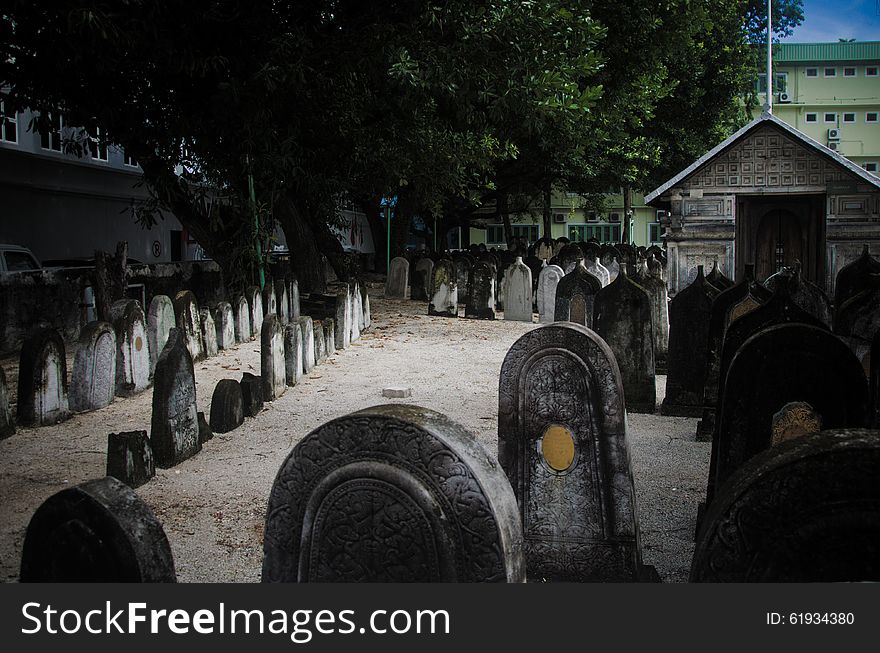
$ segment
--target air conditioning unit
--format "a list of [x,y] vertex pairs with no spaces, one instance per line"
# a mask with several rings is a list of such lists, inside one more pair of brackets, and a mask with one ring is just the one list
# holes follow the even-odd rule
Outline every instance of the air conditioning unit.
[[841,137],[841,128],[828,128],[828,141],[839,141]]
[[792,97],[789,93],[785,92],[781,92],[779,95],[779,103],[791,103],[792,101]]
[[610,216],[610,221],[613,222],[620,222],[620,214],[618,213],[611,213]]
[[557,224],[563,224],[566,222],[565,215],[566,214],[560,213],[555,213],[553,216],[553,222]]
[[828,145],[829,149],[836,151],[838,151],[840,146],[840,143],[836,141],[829,141]]

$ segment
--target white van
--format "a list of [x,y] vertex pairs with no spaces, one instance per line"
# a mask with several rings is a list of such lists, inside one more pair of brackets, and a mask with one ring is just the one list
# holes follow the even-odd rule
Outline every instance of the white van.
[[39,270],[43,268],[31,251],[27,248],[15,245],[5,244],[0,244],[0,273],[30,271]]

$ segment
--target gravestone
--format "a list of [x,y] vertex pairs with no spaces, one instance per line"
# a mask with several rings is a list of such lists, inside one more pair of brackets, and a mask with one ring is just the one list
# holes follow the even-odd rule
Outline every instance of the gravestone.
[[[878,330],[874,337],[871,347],[870,353],[869,370],[869,382],[870,402],[871,406],[869,418],[871,427],[880,429],[880,330]],[[0,437],[2,437],[2,414],[0,414]],[[0,411],[2,411],[2,399],[0,399]],[[2,370],[0,370],[0,376],[2,376]]]
[[673,298],[669,306],[670,331],[669,335],[668,372],[666,386],[666,395],[661,405],[661,415],[698,417],[702,414],[707,366],[706,354],[712,302],[719,292],[707,282],[702,264],[698,269],[697,278]]
[[545,238],[540,238],[535,245],[535,255],[538,259],[549,261],[554,255],[554,247],[555,243],[551,239]]
[[[272,280],[267,280],[262,290],[263,312],[264,319],[270,315],[278,315],[278,307],[274,284]],[[262,322],[259,327],[262,328]]]
[[334,320],[330,318],[326,318],[323,322],[324,326],[325,350],[327,358],[335,352],[335,331]]
[[491,265],[483,261],[477,261],[470,270],[469,286],[465,308],[465,317],[495,320],[495,271]]
[[584,267],[583,261],[579,260],[571,271],[563,276],[556,287],[555,300],[554,321],[569,321],[592,328],[593,324],[594,304],[596,295],[602,288],[601,282]]
[[360,292],[356,284],[349,284],[349,297],[351,318],[350,331],[350,342],[356,342],[360,337],[360,323],[362,319],[362,305],[360,302]]
[[264,317],[261,291],[257,286],[252,286],[247,289],[246,294],[249,306],[250,316],[250,339],[253,340],[259,335]]
[[170,329],[176,327],[176,318],[173,304],[170,298],[164,295],[155,295],[150,303],[147,318],[147,336],[150,359],[150,371],[154,370],[156,362],[167,340]]
[[173,329],[157,363],[152,401],[151,441],[156,464],[159,468],[168,468],[176,465],[199,452],[201,448],[197,415],[195,379],[192,359],[185,343],[185,337],[181,329]]
[[598,255],[596,255],[587,258],[587,263],[586,267],[589,272],[599,279],[602,286],[603,287],[607,286],[611,282],[610,273],[601,263]]
[[525,578],[520,524],[516,500],[503,473],[472,434],[439,413],[412,405],[385,405],[369,408],[328,422],[304,438],[283,463],[272,488],[266,518],[262,580],[266,582],[522,582]]
[[430,296],[431,297],[428,308],[428,315],[434,315],[448,317],[458,317],[458,289],[455,268],[451,261],[443,259],[436,262],[433,269]]
[[204,412],[200,411],[197,414],[197,418],[199,429],[199,440],[202,445],[214,438],[214,434],[205,417]]
[[122,397],[132,396],[147,389],[150,384],[150,354],[143,312],[138,302],[134,300],[119,300],[111,305],[110,314],[116,335],[117,352],[116,357],[116,395]]
[[722,291],[729,289],[735,285],[734,281],[723,274],[719,268],[717,259],[714,259],[712,268],[707,276],[707,281],[714,287]]
[[611,348],[619,367],[622,378],[626,409],[631,412],[653,413],[656,403],[654,344],[650,297],[646,291],[629,278],[626,264],[622,264],[616,279],[606,287],[599,290],[595,298],[593,327]]
[[280,280],[275,285],[277,305],[277,312],[283,326],[290,322],[290,307],[288,285],[284,280]]
[[106,476],[114,478],[132,488],[136,488],[146,483],[155,476],[155,464],[151,444],[145,430],[109,434],[108,439]]
[[[536,303],[537,297],[537,287],[540,273],[544,266],[544,262],[540,259],[534,256],[530,256],[523,259],[524,264],[530,269],[532,281],[532,293],[533,299]],[[533,305],[533,312],[536,312],[536,305]]]
[[555,318],[556,294],[559,281],[563,278],[564,272],[560,266],[548,264],[542,269],[538,279],[537,296],[537,306],[539,314],[539,321],[542,323],[552,323]]
[[2,367],[0,367],[0,440],[9,437],[15,433],[15,424],[9,404],[9,393],[5,373]]
[[251,340],[250,309],[246,298],[243,294],[236,297],[234,308],[235,312],[235,321],[234,325],[236,342],[241,343]]
[[707,505],[733,472],[747,460],[772,444],[772,417],[789,402],[800,401],[808,403],[821,418],[822,424],[827,428],[863,427],[867,424],[868,404],[868,384],[859,362],[845,344],[823,328],[800,323],[785,323],[769,326],[746,340],[733,357],[727,372],[719,407],[718,424],[713,441],[707,495]]
[[205,359],[205,347],[202,337],[202,331],[200,321],[200,314],[195,296],[191,291],[185,290],[177,293],[174,300],[174,306],[176,317],[176,325],[181,331],[193,361]]
[[416,262],[411,282],[411,299],[416,300],[427,301],[429,298],[428,294],[430,286],[433,267],[433,261],[425,255]]
[[780,284],[785,284],[793,302],[808,313],[830,328],[832,324],[832,313],[829,299],[820,288],[808,280],[803,278],[801,271],[801,265],[798,261],[794,266],[785,268],[765,280],[764,284],[771,292],[775,291]]
[[168,540],[160,524],[147,506],[130,487],[110,476],[65,489],[53,495],[40,505],[29,522],[23,543],[20,576],[20,582],[84,582],[143,583],[176,582],[173,558]]
[[285,328],[284,333],[285,365],[285,375],[287,386],[295,386],[303,376],[303,355],[302,332],[298,322],[289,323]]
[[509,478],[520,507],[528,579],[533,582],[579,582],[634,581],[651,576],[642,565],[635,491],[626,436],[626,414],[620,373],[610,348],[596,333],[578,324],[558,323],[540,326],[520,337],[508,352],[502,365],[499,384],[498,460]]
[[460,256],[455,259],[453,263],[455,267],[456,275],[456,283],[458,290],[457,303],[467,305],[469,301],[468,293],[469,291],[468,284],[473,265],[472,261],[467,256]]
[[837,309],[834,314],[834,332],[841,337],[869,346],[874,335],[880,328],[880,273],[873,280],[873,287],[869,287],[849,296]]
[[385,295],[386,299],[406,299],[406,291],[408,286],[409,264],[408,259],[401,257],[396,257],[391,260],[388,276],[385,287]]
[[667,284],[660,276],[660,270],[658,266],[652,270],[648,270],[644,278],[639,284],[646,290],[651,300],[652,321],[654,333],[655,355],[655,364],[659,371],[666,372],[666,368],[668,352],[669,326],[668,299]]
[[302,335],[303,371],[306,375],[315,367],[315,356],[314,333],[312,318],[309,316],[301,316],[299,323]]
[[228,302],[220,302],[217,307],[215,315],[216,337],[218,349],[223,350],[231,348],[235,345],[236,341],[235,326],[235,319],[232,307]]
[[70,387],[69,402],[71,410],[75,412],[86,412],[102,408],[110,404],[115,396],[116,358],[116,336],[112,325],[106,322],[90,322],[80,331],[74,363]]
[[798,401],[786,404],[773,416],[771,424],[771,439],[770,446],[776,446],[784,442],[802,436],[822,431],[822,417],[807,403]]
[[319,364],[325,360],[327,356],[326,351],[326,343],[323,324],[321,320],[313,321],[313,327],[314,331],[313,338],[315,345],[315,358],[316,364]]
[[531,271],[523,262],[521,257],[516,257],[515,262],[505,270],[504,279],[504,320],[533,322],[533,304]]
[[610,245],[603,245],[601,249],[601,254],[600,261],[603,267],[607,269],[609,273],[609,283],[614,282],[619,273],[621,256],[620,252],[614,247]]
[[558,255],[558,260],[557,264],[563,269],[566,275],[576,268],[584,258],[584,254],[580,247],[574,243],[570,243],[563,246]]
[[871,276],[880,273],[880,262],[871,255],[866,244],[861,255],[856,259],[842,268],[838,273],[835,280],[834,306],[839,309],[847,299],[871,287]]
[[216,433],[227,433],[241,426],[244,420],[244,405],[241,386],[238,381],[231,379],[223,379],[218,382],[212,395],[210,415],[210,429]]
[[354,284],[354,301],[356,308],[358,321],[357,321],[359,336],[361,335],[366,328],[364,305],[364,291],[361,283],[356,281]]
[[692,563],[690,581],[697,582],[880,582],[880,558],[877,554],[877,534],[880,530],[880,486],[877,482],[877,471],[880,467],[880,431],[854,429],[826,431],[801,437],[758,454],[736,471],[711,504],[703,521]]
[[364,329],[369,329],[371,325],[371,320],[370,301],[369,294],[365,285],[361,289],[362,296],[362,300],[364,323]]
[[38,328],[30,333],[23,343],[20,354],[17,399],[17,423],[21,426],[31,426],[52,425],[70,418],[68,398],[66,357],[64,343],[57,330],[49,328]]
[[351,313],[350,291],[347,285],[338,292],[336,297],[335,330],[335,349],[346,349],[350,346],[352,313]]
[[204,355],[208,358],[214,357],[218,354],[219,348],[217,337],[217,328],[210,310],[206,308],[200,310],[199,316]]
[[263,401],[272,401],[282,395],[286,389],[285,357],[282,326],[280,320],[276,314],[269,314],[264,319],[261,329],[261,345],[260,349],[261,367],[261,375],[263,387]]
[[264,404],[262,390],[262,382],[260,378],[250,373],[244,372],[240,381],[240,386],[242,394],[244,416],[255,417],[262,409]]

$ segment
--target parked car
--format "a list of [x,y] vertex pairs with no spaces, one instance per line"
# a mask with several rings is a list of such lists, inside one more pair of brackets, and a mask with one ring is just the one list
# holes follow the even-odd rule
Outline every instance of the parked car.
[[42,266],[32,252],[27,248],[21,246],[9,244],[0,244],[0,273],[41,270]]

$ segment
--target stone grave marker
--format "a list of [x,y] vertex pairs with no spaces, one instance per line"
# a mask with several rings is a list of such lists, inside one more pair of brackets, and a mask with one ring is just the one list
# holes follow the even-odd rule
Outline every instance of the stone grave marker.
[[411,297],[414,300],[428,301],[429,297],[430,286],[432,277],[434,263],[429,257],[425,256],[418,260],[415,266],[413,278]]
[[295,386],[303,376],[303,355],[302,332],[298,322],[287,324],[284,330],[285,364],[285,372],[286,382],[288,386]]
[[335,349],[346,349],[350,346],[352,313],[351,315],[351,302],[349,297],[350,291],[347,285],[338,291],[336,298],[335,331]]
[[468,295],[468,284],[473,265],[471,259],[463,255],[456,258],[453,263],[454,263],[456,274],[456,283],[458,290],[457,300],[459,304],[467,305],[469,300]]
[[309,434],[293,449],[276,476],[267,508],[262,579],[266,582],[523,582],[524,576],[520,522],[515,497],[503,473],[473,435],[441,414],[412,405],[379,405],[330,421]]
[[86,412],[102,408],[110,404],[115,396],[116,360],[116,336],[112,324],[95,321],[88,324],[80,331],[71,380],[69,398],[70,409],[76,412]]
[[314,332],[313,322],[311,316],[301,316],[300,321],[300,327],[302,334],[303,367],[303,371],[306,375],[315,367],[315,355]]
[[63,340],[57,330],[49,328],[38,328],[30,333],[23,343],[20,355],[17,400],[17,423],[21,426],[32,426],[51,425],[65,420],[70,417],[68,397],[66,355]]
[[856,344],[860,343],[869,346],[874,334],[880,327],[880,273],[874,280],[875,286],[867,288],[849,296],[836,310],[834,314],[834,333]]
[[151,443],[145,430],[109,434],[108,438],[106,475],[114,478],[132,488],[136,488],[146,483],[155,476],[155,463]]
[[215,313],[216,337],[218,349],[223,350],[231,348],[235,345],[236,341],[235,326],[235,319],[232,307],[228,302],[219,302]]
[[371,320],[370,299],[366,287],[362,287],[362,297],[364,320],[364,329],[369,329],[371,325]]
[[23,543],[20,576],[20,582],[111,582],[140,583],[177,582],[169,543],[162,527],[148,507],[131,488],[111,476],[65,489],[53,495],[40,505],[29,522]]
[[489,264],[483,261],[478,261],[471,267],[469,282],[469,289],[467,295],[467,302],[465,306],[465,317],[472,318],[495,320],[495,275],[494,268]]
[[822,418],[808,403],[798,401],[786,404],[773,416],[771,424],[771,446],[776,446],[784,442],[801,436],[820,432],[822,428]]
[[522,519],[528,579],[533,582],[579,582],[634,581],[653,577],[650,569],[642,565],[635,491],[626,436],[626,414],[620,373],[610,348],[596,333],[579,324],[559,323],[540,326],[520,337],[508,352],[502,365],[499,384],[498,460],[509,478],[518,501]]
[[218,354],[219,346],[217,339],[217,328],[213,317],[209,309],[205,308],[200,310],[199,316],[200,320],[200,329],[202,336],[203,349],[205,357],[209,358],[214,357]]
[[327,358],[335,352],[335,337],[334,320],[331,318],[326,318],[323,322],[324,331],[323,335],[325,339],[325,351]]
[[185,343],[185,337],[181,329],[173,329],[157,363],[152,402],[151,441],[156,464],[159,468],[169,468],[198,453],[201,449],[197,416],[196,395],[193,362]]
[[646,268],[646,274],[639,284],[646,290],[651,301],[652,319],[655,349],[655,364],[660,371],[666,372],[668,352],[669,326],[668,299],[667,283],[661,278],[659,265],[651,269]]
[[610,273],[601,263],[598,255],[588,257],[586,267],[589,272],[599,279],[602,286],[603,287],[607,286],[611,282]]
[[509,320],[533,322],[533,304],[531,271],[523,262],[522,257],[516,257],[515,262],[506,269],[504,277],[504,319]]
[[275,285],[278,315],[281,320],[282,326],[286,325],[290,319],[290,306],[288,284],[283,280],[279,280]]
[[250,373],[245,372],[242,376],[240,383],[243,401],[244,415],[248,417],[255,417],[262,410],[264,403],[262,391],[262,382],[260,378]]
[[313,338],[315,345],[315,359],[317,365],[326,360],[327,355],[326,350],[326,342],[323,323],[320,319],[313,322],[313,329],[314,331]]
[[621,373],[625,397],[625,407],[629,412],[653,413],[656,403],[654,344],[650,297],[644,289],[629,278],[626,264],[622,264],[616,279],[597,293],[595,298],[593,327],[611,348]]
[[247,289],[246,294],[249,306],[250,314],[250,339],[252,340],[256,338],[260,332],[264,316],[261,291],[257,286],[252,286]]
[[143,312],[137,301],[124,299],[113,303],[110,310],[111,318],[116,334],[117,351],[116,356],[116,395],[123,397],[131,396],[147,389],[150,384],[150,354]]
[[385,297],[388,299],[406,299],[406,291],[408,286],[409,262],[405,257],[396,257],[391,260],[389,272],[385,287]]
[[[274,284],[272,280],[267,280],[262,290],[263,312],[264,320],[266,316],[278,314],[278,307]],[[262,329],[262,322],[260,326]]]
[[706,513],[698,538],[690,575],[691,582],[880,582],[880,558],[877,554],[877,534],[880,530],[880,486],[877,482],[877,471],[880,467],[880,431],[854,429],[825,431],[801,437],[759,453],[737,470],[722,488]]
[[236,297],[234,308],[235,312],[235,321],[234,325],[236,342],[241,343],[251,340],[250,309],[246,298],[243,294]]
[[871,276],[880,273],[880,262],[870,254],[868,245],[865,245],[860,256],[842,268],[838,273],[835,280],[834,305],[837,310],[841,307],[847,299],[871,287]]
[[555,319],[556,293],[559,281],[563,278],[564,272],[560,266],[547,264],[542,269],[538,279],[537,296],[537,305],[539,316],[540,323],[552,323]]
[[0,367],[0,439],[7,438],[15,433],[15,422],[9,404],[9,393],[5,373],[2,367]]
[[575,243],[569,243],[564,245],[558,254],[558,264],[564,271],[566,275],[576,268],[584,258],[584,254],[580,247]]
[[794,266],[785,268],[765,280],[764,284],[771,292],[775,291],[780,284],[785,284],[793,302],[808,313],[830,328],[832,324],[832,314],[830,302],[826,294],[817,285],[802,277],[801,265],[798,261]]
[[263,401],[272,401],[282,395],[286,389],[286,380],[285,357],[282,326],[280,320],[276,314],[269,314],[264,319],[261,329],[261,376],[263,387]]
[[177,293],[174,300],[174,306],[176,317],[176,325],[181,331],[193,361],[198,361],[205,358],[205,347],[202,337],[199,308],[194,294],[190,291],[186,290]]
[[298,282],[295,276],[290,275],[288,284],[289,290],[290,314],[290,321],[294,323],[298,322],[300,315],[300,296]]
[[583,264],[583,260],[579,260],[572,270],[560,279],[556,288],[555,295],[554,321],[569,321],[592,328],[593,324],[594,304],[596,295],[602,288],[600,280],[589,272]]
[[350,333],[350,342],[356,342],[360,337],[360,324],[362,320],[362,308],[360,292],[356,283],[354,284],[349,284],[349,297],[351,318]]
[[458,292],[456,272],[452,262],[445,259],[435,262],[433,270],[428,315],[434,315],[454,318],[458,316]]
[[366,328],[364,305],[364,292],[362,284],[356,281],[354,284],[354,301],[357,313],[357,321],[359,336],[361,335]]
[[156,362],[167,340],[170,329],[176,327],[176,319],[174,306],[170,298],[164,295],[155,295],[150,303],[147,318],[147,336],[150,359],[150,371],[154,370]]
[[242,425],[244,420],[244,405],[241,384],[233,379],[223,379],[218,382],[212,395],[210,415],[210,429],[216,433],[226,433],[235,429]]

